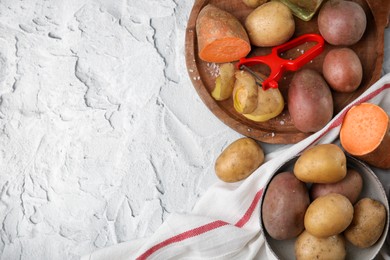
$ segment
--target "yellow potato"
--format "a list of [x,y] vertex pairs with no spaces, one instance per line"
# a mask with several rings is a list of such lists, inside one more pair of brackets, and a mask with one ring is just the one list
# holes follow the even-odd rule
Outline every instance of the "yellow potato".
[[368,198],[363,198],[356,203],[354,207],[354,214],[353,219],[351,224],[344,233],[345,237],[349,241],[354,245],[361,248],[366,248],[371,246],[375,244],[378,240],[382,234],[385,226],[386,220],[386,210],[384,206],[381,202]]
[[340,235],[336,235],[324,238],[318,238],[312,235],[305,230],[297,239],[295,242],[295,255],[297,260],[311,260],[315,259],[322,260],[341,260],[345,259],[346,255],[346,250],[345,239]]
[[220,101],[228,99],[232,94],[235,80],[235,69],[233,64],[231,63],[225,63],[221,65],[220,64],[219,73],[219,74],[216,79],[215,86],[215,87],[211,94],[214,99]]
[[256,84],[255,78],[249,73],[245,71],[240,70],[235,73],[236,80],[234,86],[233,93],[233,97],[234,107],[238,113],[250,113],[255,110],[257,105],[258,89],[259,88]]
[[334,144],[321,144],[313,147],[303,152],[296,162],[294,166],[294,173],[298,179],[305,182],[318,183],[333,183],[337,182],[341,180],[346,176],[347,170],[347,165],[345,153],[343,151],[340,147]]
[[287,6],[280,2],[276,1],[271,1],[259,6],[248,15],[245,22],[245,26],[252,44],[259,47],[275,46],[283,43],[290,39],[294,33],[295,29],[295,22],[291,10]]
[[331,193],[320,197],[314,200],[309,206],[306,211],[304,219],[304,225],[306,230],[313,235],[320,238],[328,237],[330,236],[339,234],[345,230],[350,224],[353,218],[354,210],[353,206],[348,198],[340,194],[335,193]]
[[264,161],[264,153],[261,147],[257,142],[252,139],[244,137],[237,140],[232,143],[220,154],[215,163],[215,171],[217,176],[222,180],[226,182],[236,182],[242,180],[246,178],[258,168]]
[[267,2],[269,0],[243,0],[243,3],[249,7],[251,8],[255,8]]

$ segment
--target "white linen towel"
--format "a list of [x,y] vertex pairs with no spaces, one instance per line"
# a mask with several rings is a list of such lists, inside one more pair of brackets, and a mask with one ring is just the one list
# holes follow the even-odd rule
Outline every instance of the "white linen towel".
[[[343,117],[350,107],[361,102],[368,102],[378,104],[390,115],[390,72],[368,89],[361,96],[335,116],[333,120],[321,130],[295,145],[286,145],[287,148],[267,155],[265,163],[246,179],[238,183],[232,184],[219,182],[212,186],[199,200],[192,211],[187,214],[171,214],[151,237],[127,242],[99,250],[83,257],[82,259],[98,260],[115,259],[212,259],[274,259],[266,247],[263,234],[260,229],[260,201],[264,186],[274,172],[286,162],[309,147],[316,144],[338,142],[338,136]],[[390,187],[390,172],[373,168],[382,182],[388,195]],[[388,238],[387,242],[382,249],[379,257],[390,260],[390,243]]]

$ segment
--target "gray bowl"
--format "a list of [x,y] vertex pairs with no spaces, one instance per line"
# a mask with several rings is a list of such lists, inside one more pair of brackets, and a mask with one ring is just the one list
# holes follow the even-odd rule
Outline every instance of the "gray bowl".
[[[378,254],[386,239],[389,227],[389,204],[383,185],[373,171],[364,163],[352,157],[347,156],[347,163],[348,167],[357,170],[361,175],[363,179],[363,189],[359,198],[368,197],[377,200],[384,204],[387,214],[386,224],[383,232],[379,240],[374,245],[369,248],[363,249],[354,246],[347,241],[346,242],[347,260],[360,260],[374,259]],[[284,240],[276,240],[269,236],[265,229],[261,218],[261,229],[265,237],[266,245],[271,253],[277,258],[282,260],[295,259],[294,245],[296,239]],[[274,176],[279,173],[285,171],[292,171],[294,164],[299,157],[295,157],[275,172]],[[264,196],[262,196],[260,207],[261,209],[264,200]],[[266,186],[266,188],[272,179],[271,177]],[[265,194],[267,187],[264,193]]]

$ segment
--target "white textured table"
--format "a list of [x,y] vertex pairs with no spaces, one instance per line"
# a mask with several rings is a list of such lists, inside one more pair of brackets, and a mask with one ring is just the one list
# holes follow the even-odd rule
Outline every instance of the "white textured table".
[[[149,235],[156,230],[171,212],[185,212],[190,210],[199,197],[216,179],[213,170],[213,162],[225,146],[241,136],[222,123],[206,108],[195,91],[187,74],[184,56],[184,40],[186,23],[194,1],[154,0],[143,1],[139,0],[67,0],[8,0],[0,2],[0,220],[2,224],[0,231],[0,259],[78,259],[80,255],[124,241]],[[283,147],[264,144],[266,152]],[[384,72],[390,72],[390,58],[386,58]],[[390,49],[386,43],[386,57],[389,57]]]

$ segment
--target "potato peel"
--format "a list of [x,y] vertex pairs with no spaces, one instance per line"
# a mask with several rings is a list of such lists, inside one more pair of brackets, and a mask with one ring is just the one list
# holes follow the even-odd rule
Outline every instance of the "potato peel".
[[284,100],[282,95],[279,89],[271,88],[267,90],[263,90],[262,88],[258,87],[258,92],[257,105],[256,109],[252,112],[247,114],[242,114],[247,118],[253,121],[260,122],[264,122],[269,120],[279,115],[283,111],[284,107]]

